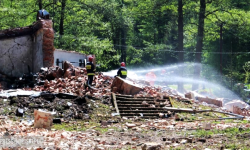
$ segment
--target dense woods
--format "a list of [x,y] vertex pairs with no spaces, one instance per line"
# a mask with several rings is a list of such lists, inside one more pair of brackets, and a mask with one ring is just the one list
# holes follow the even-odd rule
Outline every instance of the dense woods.
[[[0,30],[31,25],[36,19],[36,12],[40,9],[44,9],[48,11],[53,22],[55,34],[55,47],[59,49],[72,50],[87,54],[95,54],[100,65],[97,69],[101,71],[105,71],[119,67],[120,60],[126,62],[128,67],[139,67],[165,65],[179,63],[202,63],[204,67],[198,66],[195,68],[181,71],[179,75],[190,74],[195,74],[198,78],[201,76],[207,79],[215,78],[221,80],[239,82],[248,82],[248,72],[247,65],[249,60],[250,20],[250,4],[249,0],[0,0]],[[210,73],[212,68],[218,73]],[[223,73],[224,78],[217,78]],[[231,83],[225,82],[229,87]]]

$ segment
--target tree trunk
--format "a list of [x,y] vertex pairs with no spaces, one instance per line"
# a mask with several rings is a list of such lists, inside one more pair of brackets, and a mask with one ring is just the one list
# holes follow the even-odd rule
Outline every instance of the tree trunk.
[[[121,61],[126,63],[126,24],[125,26],[124,21],[123,14],[122,17],[122,22],[121,26],[122,24],[121,29]],[[122,10],[124,2],[124,0],[122,0],[121,3],[121,14],[122,14]]]
[[43,9],[42,8],[42,0],[38,0],[39,2],[38,6],[39,4],[39,10]]
[[62,0],[61,13],[60,23],[59,28],[59,34],[62,35],[64,34],[64,25],[63,27],[64,21],[64,17],[66,2],[66,0]]
[[120,54],[121,47],[119,46],[120,44],[120,30],[121,29],[117,28],[115,29],[114,30],[115,35],[114,38],[115,48],[117,52],[117,54]]
[[[220,76],[222,76],[222,70],[223,66],[222,61],[222,48],[223,44],[222,39],[223,28],[223,24],[220,24]],[[222,77],[221,80],[222,82]]]
[[[205,0],[200,0],[200,5],[199,20],[198,29],[197,42],[196,47],[195,62],[199,65],[195,66],[194,71],[195,69],[194,74],[194,76],[196,80],[200,78],[201,67],[202,66],[198,64],[201,64],[201,56],[203,45],[204,28],[204,24],[205,14],[206,5]],[[194,83],[192,87],[192,90],[197,90],[199,86],[199,84],[198,83]]]
[[[183,51],[183,5],[182,0],[178,0],[178,51]],[[183,63],[184,56],[184,52],[179,52],[178,55],[178,61],[179,63]],[[179,92],[183,92],[183,82],[179,81],[178,84],[178,90]],[[179,74],[182,78],[183,76],[183,69],[180,69],[179,72]]]

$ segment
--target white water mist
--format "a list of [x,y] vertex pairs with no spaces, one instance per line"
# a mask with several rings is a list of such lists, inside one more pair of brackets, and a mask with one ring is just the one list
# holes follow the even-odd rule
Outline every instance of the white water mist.
[[[204,95],[206,96],[216,98],[222,98],[230,100],[236,99],[240,99],[235,93],[223,86],[218,82],[219,73],[210,68],[210,69],[206,71],[210,77],[210,79],[205,79],[199,78],[201,79],[194,78],[193,72],[196,67],[205,67],[200,64],[194,63],[182,63],[184,64],[169,65],[153,67],[143,68],[128,68],[128,78],[135,80],[146,80],[146,75],[147,73],[152,71],[157,77],[155,80],[155,86],[164,86],[171,85],[175,84],[176,86],[178,82],[184,83],[182,84],[187,85],[199,84],[200,90],[203,88],[210,91],[208,95]],[[112,70],[108,72],[104,72],[104,75],[111,76],[115,76],[117,73],[118,68],[117,70]],[[180,71],[182,71],[184,76],[180,76]],[[186,91],[189,89],[185,89]],[[208,68],[210,67],[205,66]]]

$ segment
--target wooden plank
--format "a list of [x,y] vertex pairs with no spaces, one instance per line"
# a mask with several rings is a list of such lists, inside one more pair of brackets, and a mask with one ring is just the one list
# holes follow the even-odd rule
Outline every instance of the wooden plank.
[[154,101],[155,100],[161,102],[169,101],[169,99],[155,99],[141,98],[123,98],[116,96],[117,101],[118,100],[125,101]]
[[[135,107],[146,107],[144,105],[140,104],[130,104],[132,103],[127,104],[121,103],[116,104],[119,106],[128,106],[132,108]],[[161,105],[155,105],[155,108],[160,108],[157,106],[160,106],[162,108],[167,105],[163,104]],[[150,107],[149,106],[151,105],[148,105],[149,109]],[[168,106],[169,106],[169,105],[168,104]]]
[[134,112],[135,113],[143,113],[141,112],[148,113],[152,113],[165,112],[166,112],[167,114],[168,110],[161,109],[163,110],[120,110],[121,112],[126,113]]
[[141,114],[144,116],[142,117],[147,116],[159,116],[159,114],[158,113],[122,113],[119,115],[124,116],[141,116]]
[[[144,106],[140,107],[141,106],[134,107],[126,106],[128,107],[124,106],[122,106],[120,107],[119,105],[119,110],[129,110],[127,109],[131,110],[134,109],[134,110],[138,109],[139,110],[164,110],[163,107],[142,107]],[[169,105],[168,107],[170,107]]]
[[[128,104],[132,104],[130,103],[135,104],[142,104],[143,101],[121,101],[117,100],[117,103]],[[153,101],[145,101],[149,104],[155,104],[155,102]]]
[[192,109],[186,108],[181,108],[167,107],[163,107],[163,109],[170,111],[174,111],[187,112],[196,112]]
[[116,112],[120,114],[119,111],[117,104],[116,99],[115,93],[112,93],[112,95],[115,107],[116,111]]
[[132,99],[136,98],[135,99],[139,98],[146,99],[153,99],[156,97],[147,97],[149,96],[142,97],[135,97],[131,95],[125,95],[117,94],[116,97],[119,98],[134,98]]
[[172,97],[169,96],[169,100],[172,107],[174,106],[173,103]]

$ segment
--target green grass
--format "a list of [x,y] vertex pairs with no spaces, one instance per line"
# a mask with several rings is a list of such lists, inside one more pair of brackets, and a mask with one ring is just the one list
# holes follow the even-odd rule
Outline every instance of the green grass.
[[[245,124],[249,123],[249,121],[247,120],[241,120],[227,119],[229,120],[224,120],[225,123],[232,123]],[[222,122],[220,121],[213,121],[212,123],[216,124],[220,124]]]
[[104,133],[108,132],[109,129],[114,129],[114,131],[116,131],[119,129],[115,127],[101,127],[100,123],[93,122],[89,122],[87,125],[85,122],[81,121],[77,121],[74,123],[67,123],[57,124],[53,124],[52,129],[60,130],[71,131],[86,131],[88,129],[93,129],[97,131],[98,131],[103,134]]
[[225,146],[226,149],[235,150],[250,150],[249,146],[244,145],[240,143],[231,143],[233,144],[229,144]]
[[85,131],[87,128],[82,124],[78,125],[67,123],[64,123],[60,124],[53,124],[52,129],[60,130],[71,131]]
[[0,115],[9,115],[12,111],[12,109],[8,109],[11,107],[4,107],[2,112],[0,112]]
[[172,107],[179,108],[192,108],[192,106],[194,105],[190,104],[176,100],[172,98],[170,99],[172,106]]
[[184,84],[184,89],[187,90],[192,90],[192,84]]
[[232,127],[234,128],[229,128],[222,130],[215,129],[211,130],[203,130],[205,129],[196,130],[196,132],[193,132],[194,135],[198,137],[206,137],[211,136],[215,134],[222,134],[228,137],[230,137],[235,136],[239,134],[250,133],[250,129],[240,130],[238,129],[240,128]]
[[[182,118],[187,121],[199,120],[204,119],[208,119],[223,118],[228,117],[228,115],[220,113],[209,112],[197,113],[196,114],[181,112],[183,113],[178,113],[181,117]],[[179,108],[189,108],[194,109],[193,107],[193,104],[191,104],[184,102],[176,100],[172,98],[170,98],[170,99],[172,106],[172,107]],[[195,109],[198,110],[198,109],[203,110],[211,110],[212,108],[208,106],[200,105],[198,105]],[[246,120],[245,122],[247,122]]]
[[[183,86],[185,90],[192,90],[192,84],[184,84]],[[172,85],[167,85],[171,88],[177,90],[178,86],[179,85],[174,85],[176,84]]]
[[93,109],[91,113],[90,114],[90,119],[88,123],[87,124],[85,119],[85,121],[79,120],[75,120],[74,123],[69,123],[55,124],[51,127],[54,129],[58,130],[75,131],[85,131],[88,129],[93,129],[98,131],[101,133],[109,132],[107,131],[110,129],[114,129],[116,132],[117,128],[113,127],[102,127],[100,121],[104,120],[105,121],[109,120],[110,119],[115,119],[109,114],[111,114],[111,110],[109,105],[106,105],[96,101],[97,102],[90,102],[91,106]]
[[176,90],[178,86],[176,85],[168,85],[169,87]]

